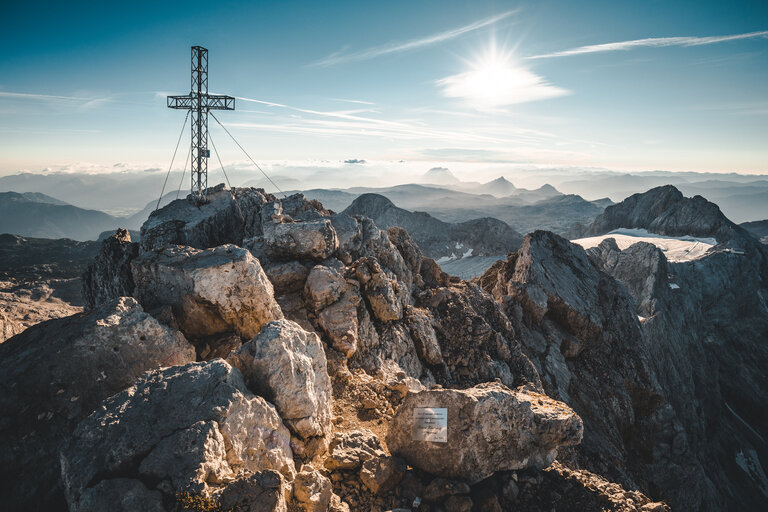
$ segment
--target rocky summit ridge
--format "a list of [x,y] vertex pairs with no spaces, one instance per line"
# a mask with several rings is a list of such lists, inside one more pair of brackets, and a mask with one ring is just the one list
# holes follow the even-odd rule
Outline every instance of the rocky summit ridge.
[[747,391],[763,389],[768,312],[765,305],[765,250],[742,242],[745,254],[721,251],[687,265],[670,264],[654,246],[619,251],[609,240],[589,252],[549,232],[527,234],[520,248],[472,283],[447,276],[401,226],[383,230],[365,215],[332,212],[298,194],[280,199],[257,188],[209,188],[207,204],[178,200],[149,215],[137,244],[123,231],[106,240],[83,278],[88,311],[35,325],[0,345],[0,429],[3,495],[10,510],[272,511],[417,510],[581,510],[662,511],[670,508],[708,510],[745,509],[763,500],[760,464],[766,446],[752,432],[764,431],[765,399]]

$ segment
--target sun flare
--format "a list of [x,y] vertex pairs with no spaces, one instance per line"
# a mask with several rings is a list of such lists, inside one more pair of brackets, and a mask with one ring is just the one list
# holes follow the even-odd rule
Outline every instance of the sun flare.
[[495,45],[491,45],[484,54],[469,64],[470,69],[466,72],[451,76],[438,81],[438,85],[442,86],[444,96],[464,99],[476,108],[485,109],[561,96],[568,94],[567,90],[549,84],[540,76],[532,72],[516,59],[511,51],[497,49]]

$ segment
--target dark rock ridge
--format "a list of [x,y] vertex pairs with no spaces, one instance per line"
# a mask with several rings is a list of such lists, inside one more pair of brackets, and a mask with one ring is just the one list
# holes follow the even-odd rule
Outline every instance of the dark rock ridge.
[[370,218],[381,228],[400,227],[406,230],[426,256],[435,259],[446,257],[456,259],[465,255],[480,256],[488,256],[508,253],[519,248],[523,236],[503,222],[493,218],[486,217],[453,224],[441,221],[424,212],[410,212],[396,206],[387,198],[378,194],[364,194],[356,198],[353,202],[343,213],[350,215],[360,215]]
[[654,233],[670,236],[678,236],[713,237],[720,243],[731,241],[737,242],[747,234],[744,230],[726,218],[716,204],[710,202],[700,196],[686,198],[678,189],[671,185],[654,188],[644,193],[634,194],[618,204],[607,207],[603,213],[597,217],[593,223],[585,228],[583,236],[601,235],[617,228],[642,228]]
[[[593,224],[594,234],[621,227],[665,230],[665,234],[717,237],[720,245],[703,258],[671,264],[654,245],[638,243],[621,252],[611,238],[587,252],[549,233],[537,232],[527,236],[520,251],[490,268],[479,283],[503,304],[523,344],[523,350],[536,365],[548,394],[568,404],[584,419],[585,441],[573,451],[571,462],[664,499],[677,508],[701,510],[753,510],[768,497],[764,468],[767,399],[758,391],[768,385],[763,369],[768,361],[768,287],[768,258],[764,247],[723,216],[715,205],[685,199],[671,187],[661,187],[610,208]],[[643,208],[655,208],[658,217],[643,214]]]

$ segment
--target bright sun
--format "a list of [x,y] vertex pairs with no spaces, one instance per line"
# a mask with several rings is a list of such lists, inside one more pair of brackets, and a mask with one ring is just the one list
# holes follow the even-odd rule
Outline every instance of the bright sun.
[[494,44],[483,55],[471,64],[469,71],[448,77],[437,82],[443,87],[443,94],[448,97],[463,98],[476,108],[484,109],[554,97],[568,94],[565,90],[549,84],[540,76],[530,71],[514,58],[512,52],[497,50]]

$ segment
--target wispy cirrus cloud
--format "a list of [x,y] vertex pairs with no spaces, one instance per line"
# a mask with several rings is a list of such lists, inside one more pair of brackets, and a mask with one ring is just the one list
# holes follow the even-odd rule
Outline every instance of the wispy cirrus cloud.
[[686,47],[707,45],[730,41],[759,38],[768,38],[768,31],[757,31],[747,33],[731,35],[699,37],[695,36],[652,38],[647,38],[600,44],[583,46],[567,50],[530,56],[526,59],[542,59],[586,54],[629,50],[644,47],[661,47],[682,46]]
[[393,42],[359,51],[348,53],[344,50],[332,54],[309,65],[321,68],[343,63],[366,60],[386,55],[414,50],[430,46],[457,38],[463,35],[494,24],[514,15],[519,10],[515,9],[476,21],[472,23],[425,37],[402,42]]
[[63,104],[70,104],[75,105],[82,110],[87,110],[101,106],[106,103],[113,100],[108,97],[89,97],[69,96],[14,92],[0,91],[0,98],[6,98],[14,100],[31,101],[40,101]]

